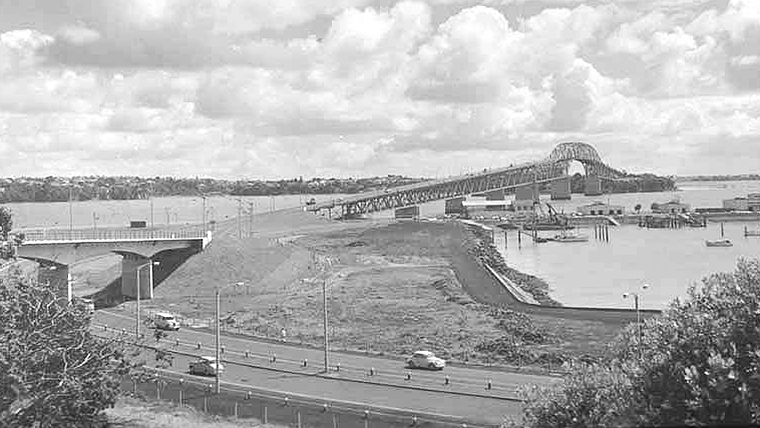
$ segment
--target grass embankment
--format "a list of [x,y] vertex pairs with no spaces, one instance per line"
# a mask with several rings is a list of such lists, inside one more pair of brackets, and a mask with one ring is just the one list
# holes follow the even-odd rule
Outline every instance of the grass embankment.
[[[472,361],[524,364],[557,363],[568,358],[602,354],[606,343],[619,331],[620,325],[519,314],[489,297],[490,293],[503,292],[478,261],[478,248],[484,249],[481,238],[458,223],[391,223],[354,222],[351,228],[340,222],[323,222],[304,212],[304,221],[294,233],[281,218],[271,217],[278,225],[267,230],[261,225],[257,236],[306,235],[282,245],[268,238],[236,238],[236,225],[229,226],[223,239],[218,235],[212,245],[183,265],[156,289],[156,298],[145,306],[171,310],[191,318],[211,318],[213,314],[213,290],[218,285],[226,287],[222,295],[222,314],[229,324],[257,334],[276,336],[284,326],[289,337],[319,344],[322,339],[322,304],[320,283],[305,282],[316,275],[309,248],[317,248],[333,258],[328,305],[331,341],[335,348],[364,349],[400,355],[422,348],[427,348],[445,357]],[[528,281],[538,289],[546,285]],[[242,280],[245,286],[228,286]],[[296,220],[300,214],[290,213]]]
[[238,428],[244,427],[249,428],[253,427],[262,428],[283,428],[283,425],[264,424],[251,419],[237,420],[207,414],[186,406],[180,406],[167,401],[149,402],[127,397],[121,397],[114,408],[105,410],[105,414],[111,426],[127,428]]

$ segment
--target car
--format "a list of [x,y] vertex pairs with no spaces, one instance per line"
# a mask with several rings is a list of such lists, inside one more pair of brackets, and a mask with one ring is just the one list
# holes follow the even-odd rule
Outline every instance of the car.
[[171,330],[175,331],[179,330],[180,326],[178,321],[175,316],[169,313],[163,312],[159,312],[154,315],[153,320],[155,328],[163,330]]
[[[216,366],[217,362],[215,357],[203,356],[196,360],[189,363],[189,370],[190,374],[212,376],[216,375]],[[221,375],[224,370],[224,366],[219,362],[219,374]]]
[[446,364],[445,360],[437,357],[430,351],[417,351],[408,359],[407,364],[409,368],[421,368],[433,370],[442,370]]

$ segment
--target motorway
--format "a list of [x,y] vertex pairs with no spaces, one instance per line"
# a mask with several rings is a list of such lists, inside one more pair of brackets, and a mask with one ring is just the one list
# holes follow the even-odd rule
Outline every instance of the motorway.
[[[554,377],[448,366],[443,371],[435,372],[406,369],[404,361],[345,353],[331,352],[330,373],[323,372],[323,352],[317,349],[225,336],[220,340],[226,351],[221,356],[226,368],[222,381],[235,384],[310,395],[332,400],[346,401],[457,417],[473,422],[498,424],[504,416],[521,414],[522,403],[517,400],[517,388],[531,384],[544,385],[556,383],[559,379]],[[189,362],[199,355],[214,355],[214,335],[208,332],[184,327],[178,331],[169,333],[159,346],[174,353],[173,371],[184,373]],[[100,335],[109,335],[123,330],[130,334],[134,331],[134,317],[111,310],[98,310],[93,321],[93,328]],[[157,343],[148,337],[152,330],[143,328],[149,344]],[[490,378],[492,385],[489,390],[486,383]]]

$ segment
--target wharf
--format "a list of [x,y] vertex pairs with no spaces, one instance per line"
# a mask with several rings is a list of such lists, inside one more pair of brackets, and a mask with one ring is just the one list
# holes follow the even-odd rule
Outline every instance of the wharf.
[[760,212],[746,211],[736,211],[732,212],[704,212],[700,214],[705,217],[710,221],[714,222],[737,221],[760,221]]

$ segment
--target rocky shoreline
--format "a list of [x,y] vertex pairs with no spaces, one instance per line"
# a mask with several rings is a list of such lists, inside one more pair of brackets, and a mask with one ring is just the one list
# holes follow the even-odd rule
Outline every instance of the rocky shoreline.
[[465,244],[470,254],[483,266],[488,265],[498,272],[506,277],[532,296],[536,301],[545,306],[562,306],[562,304],[552,298],[549,294],[549,285],[543,280],[535,276],[523,273],[506,265],[503,258],[494,245],[493,240],[492,233],[480,227],[468,225],[467,229],[471,237]]

